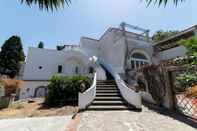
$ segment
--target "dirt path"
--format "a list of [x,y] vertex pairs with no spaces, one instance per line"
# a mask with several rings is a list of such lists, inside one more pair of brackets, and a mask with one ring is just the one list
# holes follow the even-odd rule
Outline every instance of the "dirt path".
[[143,111],[142,112],[124,111],[88,111],[81,113],[81,118],[80,123],[78,126],[78,131],[196,131],[197,129],[194,128],[186,124],[172,118],[168,116],[160,114],[145,107],[143,107]]
[[64,106],[56,108],[51,108],[43,107],[43,103],[44,99],[34,99],[34,102],[30,103],[29,103],[26,101],[21,102],[17,102],[10,107],[5,109],[0,110],[0,119],[17,118],[35,117],[40,117],[57,116],[62,116],[71,115],[77,112],[78,111],[78,107],[76,106]]

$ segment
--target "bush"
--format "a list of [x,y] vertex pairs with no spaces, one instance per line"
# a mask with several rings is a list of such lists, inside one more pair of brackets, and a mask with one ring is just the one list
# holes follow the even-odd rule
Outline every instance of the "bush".
[[187,71],[181,74],[176,77],[176,83],[175,83],[177,91],[182,91],[180,92],[184,91],[189,88],[195,85],[197,85],[197,71],[196,73],[195,69],[191,68],[188,68]]
[[90,87],[91,83],[91,79],[89,77],[85,76],[79,76],[81,75],[73,76],[68,76],[54,75],[51,79],[49,84],[48,87],[48,92],[47,96],[45,100],[45,103],[49,106],[60,106],[65,104],[69,102],[76,102],[78,99],[78,92],[83,92]]
[[185,90],[190,88],[195,85],[197,85],[197,71],[196,73],[197,65],[196,67],[197,63],[197,37],[193,37],[193,38],[186,40],[181,41],[180,44],[184,45],[186,47],[187,51],[187,53],[185,57],[183,58],[177,59],[178,63],[180,63],[182,61],[183,64],[186,65],[187,70],[183,73],[177,76],[176,79],[177,80],[176,85],[177,89],[181,91],[185,91]]

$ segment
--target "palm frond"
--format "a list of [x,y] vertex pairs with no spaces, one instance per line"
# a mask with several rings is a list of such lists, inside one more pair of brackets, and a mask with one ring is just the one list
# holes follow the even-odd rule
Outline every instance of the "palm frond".
[[[146,1],[148,4],[149,5],[154,2],[154,4],[158,4],[159,6],[163,4],[165,7],[169,1],[170,2],[170,0],[150,0],[146,0]],[[184,1],[185,0],[171,0],[172,1],[173,1],[173,2],[177,7],[178,3],[179,3]]]
[[59,8],[64,7],[65,3],[67,5],[71,4],[71,0],[21,0],[19,1],[23,4],[24,3],[30,6],[34,5],[38,5],[41,10],[45,10],[44,9],[48,11],[48,10],[52,10],[53,11],[54,9],[58,9]]

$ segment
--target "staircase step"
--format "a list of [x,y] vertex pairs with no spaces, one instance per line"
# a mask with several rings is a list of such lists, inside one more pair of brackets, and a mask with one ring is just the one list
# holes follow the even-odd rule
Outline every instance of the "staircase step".
[[98,84],[95,86],[100,87],[117,87],[117,85],[116,84],[112,85],[113,84],[109,85],[105,85],[107,84],[101,85]]
[[96,90],[96,93],[119,93],[119,90]]
[[97,83],[117,83],[114,81],[109,81],[111,82],[104,81],[106,82],[97,81]]
[[100,86],[99,88],[98,86],[95,88],[100,89],[118,89],[116,86],[112,87],[104,87]]
[[98,85],[98,84],[95,86],[100,87],[117,87],[117,85]]
[[109,85],[115,85],[117,83],[101,83],[97,82],[97,84],[102,85],[106,85],[104,84]]
[[107,87],[109,88],[96,88],[96,90],[118,90],[118,88],[113,88]]
[[98,96],[97,94],[95,98],[102,97],[121,97],[121,95],[119,94],[109,94],[111,95],[107,94],[98,94]]
[[104,81],[100,80],[101,81],[97,80],[96,95],[96,97],[92,103],[87,109],[88,110],[100,111],[107,110],[130,110],[130,106],[129,108],[126,103],[122,98],[119,89],[118,89],[115,81],[113,80],[108,80]]
[[109,97],[120,96],[120,93],[96,93],[96,97]]
[[113,106],[100,106],[94,105],[90,105],[87,110],[95,110],[99,111],[106,110],[129,110],[129,108],[128,107],[123,105]]
[[115,80],[97,80],[97,82],[115,82]]
[[93,100],[98,101],[104,101],[102,100],[111,101],[117,101],[122,100],[122,98],[118,96],[111,97],[107,97],[103,96],[105,97],[97,97]]
[[126,104],[122,101],[121,100],[117,101],[96,101],[96,100],[91,104],[94,105],[99,105],[97,106],[104,105],[108,105],[106,106],[113,105],[111,106],[116,105],[124,105]]

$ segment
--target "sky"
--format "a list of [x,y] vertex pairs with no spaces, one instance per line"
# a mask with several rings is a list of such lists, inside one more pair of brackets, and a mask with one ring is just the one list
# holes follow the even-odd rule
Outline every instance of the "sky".
[[21,37],[24,48],[26,54],[28,47],[33,47],[37,46],[39,41],[43,41],[46,48],[56,48],[56,45],[73,44],[78,44],[82,36],[84,36],[99,39],[102,34],[110,27],[119,27],[119,24],[124,21],[125,22],[134,25],[139,26],[146,29],[150,29],[152,35],[156,31],[161,29],[166,30],[182,30],[194,25],[197,24],[197,16],[196,12],[197,8],[197,0],[187,0],[176,7],[170,2],[166,7],[162,6],[158,7],[157,5],[151,4],[148,8],[145,0],[72,0],[72,4],[68,7],[67,6],[57,11],[52,12],[42,11],[37,8],[37,6],[32,6],[31,8],[25,4],[21,5],[19,0],[0,0],[0,47],[4,42],[4,41],[13,35],[17,35]]

